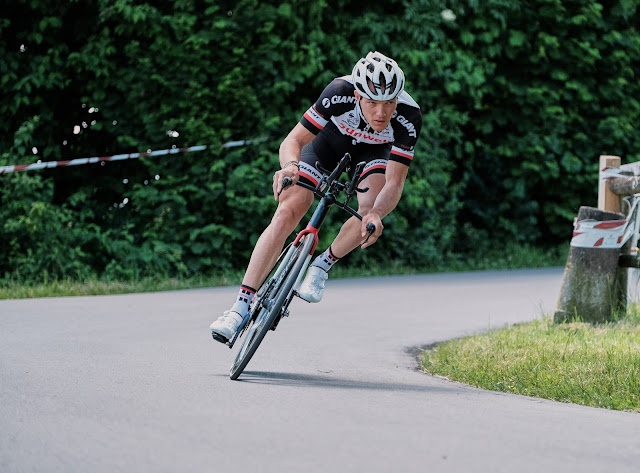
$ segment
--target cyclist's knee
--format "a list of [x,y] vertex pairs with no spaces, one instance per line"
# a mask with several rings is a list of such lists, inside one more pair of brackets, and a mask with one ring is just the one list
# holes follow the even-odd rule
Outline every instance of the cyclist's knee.
[[373,207],[373,203],[371,202],[360,202],[358,208],[358,213],[362,216],[366,215],[370,212]]
[[372,188],[364,194],[358,196],[358,213],[363,216],[369,213],[372,209],[375,203],[375,201],[380,191],[381,190]]
[[305,199],[297,199],[284,202],[282,202],[278,207],[272,219],[272,224],[277,232],[291,233],[299,223],[306,213],[310,205]]
[[277,232],[284,231],[289,231],[290,228],[294,228],[298,223],[296,217],[296,213],[292,209],[282,206],[280,206],[276,211],[271,222]]

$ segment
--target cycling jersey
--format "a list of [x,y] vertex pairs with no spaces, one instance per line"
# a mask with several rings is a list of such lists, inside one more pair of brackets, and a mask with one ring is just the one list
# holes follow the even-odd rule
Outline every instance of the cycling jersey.
[[353,148],[362,145],[377,145],[392,144],[389,159],[409,166],[413,158],[413,153],[422,125],[422,114],[418,105],[407,92],[402,92],[398,97],[398,105],[388,126],[380,132],[373,130],[360,114],[354,93],[355,89],[350,76],[343,76],[333,80],[324,90],[314,105],[309,108],[300,121],[305,128],[317,136],[313,141],[314,149],[318,155],[334,152],[339,159],[347,152],[352,152]]

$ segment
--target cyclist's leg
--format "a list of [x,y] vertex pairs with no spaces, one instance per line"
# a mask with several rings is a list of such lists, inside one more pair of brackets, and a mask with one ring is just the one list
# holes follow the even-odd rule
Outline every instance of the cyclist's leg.
[[[289,235],[293,232],[312,204],[314,199],[313,193],[301,187],[295,186],[282,192],[278,207],[270,224],[264,231],[256,244],[242,284],[256,288],[260,286],[275,263]],[[317,185],[322,175],[314,166],[320,159],[316,153],[313,143],[309,143],[302,149],[299,167],[299,180],[313,186]],[[326,160],[321,160],[323,165],[334,167],[335,163]]]
[[266,278],[277,260],[288,237],[293,231],[308,209],[313,201],[313,193],[301,187],[296,186],[283,190],[277,209],[270,223],[260,236],[255,246],[240,289],[235,304],[215,321],[211,324],[210,328],[213,338],[218,341],[224,343],[231,339],[237,331],[244,317],[248,311],[255,292]]
[[[353,217],[343,224],[339,233],[330,246],[313,261],[298,291],[299,296],[306,301],[314,303],[320,302],[323,296],[325,286],[325,282],[328,278],[328,272],[335,263],[358,246],[362,240],[360,219]],[[358,214],[365,215],[370,211],[374,204],[377,197],[385,183],[386,159],[373,159],[367,165],[362,174],[362,179],[359,188],[369,187],[367,192],[358,194]]]
[[242,284],[254,288],[258,288],[266,278],[281,252],[288,237],[293,232],[312,204],[314,197],[311,192],[301,187],[295,186],[282,192],[278,206],[270,223],[260,236],[253,250]]
[[[260,236],[254,248],[237,297],[234,305],[219,318],[211,324],[210,329],[215,340],[225,342],[235,334],[249,308],[256,291],[263,283],[276,263],[289,235],[293,232],[312,204],[314,199],[314,194],[310,191],[301,187],[294,186],[283,190],[280,196],[278,206],[270,223]],[[311,142],[302,149],[299,173],[299,179],[308,184],[316,185],[322,176],[314,167],[318,160]]]

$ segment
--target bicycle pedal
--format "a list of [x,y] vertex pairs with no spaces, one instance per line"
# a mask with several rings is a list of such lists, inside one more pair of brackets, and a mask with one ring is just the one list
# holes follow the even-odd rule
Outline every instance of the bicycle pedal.
[[212,336],[214,340],[224,344],[229,344],[229,340],[225,337],[221,335],[214,332],[212,332]]

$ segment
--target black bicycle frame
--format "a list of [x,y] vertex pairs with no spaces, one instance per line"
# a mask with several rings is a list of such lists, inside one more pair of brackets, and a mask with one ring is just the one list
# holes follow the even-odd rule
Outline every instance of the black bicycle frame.
[[[340,183],[338,179],[350,163],[351,157],[347,152],[328,178],[323,177],[316,187],[311,186],[301,182],[297,182],[298,185],[312,191],[316,195],[321,198],[306,228],[299,233],[294,241],[294,245],[298,244],[299,240],[305,235],[310,234],[314,234],[314,244],[312,248],[311,253],[315,251],[319,239],[318,232],[326,217],[331,206],[336,205],[346,211],[360,220],[363,218],[353,209],[347,205],[349,200],[356,191],[361,192],[365,192],[369,189],[357,189],[357,182],[365,164],[363,161],[356,166],[352,180],[347,184]],[[344,190],[348,196],[344,202],[339,202],[336,198],[336,194]],[[326,192],[321,190],[324,185],[329,186]],[[374,233],[370,229],[369,233]]]

